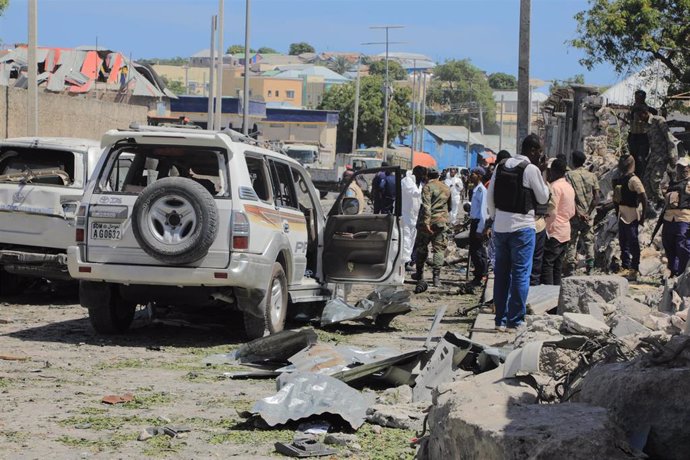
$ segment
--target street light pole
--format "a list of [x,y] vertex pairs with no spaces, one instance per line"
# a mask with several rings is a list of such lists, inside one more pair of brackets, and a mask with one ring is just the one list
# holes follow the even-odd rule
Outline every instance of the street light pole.
[[245,46],[244,50],[245,58],[244,66],[243,99],[243,135],[249,135],[249,108],[250,104],[249,95],[249,57],[250,47],[249,43],[250,31],[250,0],[246,0],[245,31]]
[[530,85],[529,81],[530,69],[530,28],[531,6],[531,0],[520,0],[519,51],[518,86],[518,109],[517,132],[517,142],[516,146],[519,151],[522,140],[529,134],[530,116]]
[[38,96],[37,71],[37,0],[29,0],[28,7],[28,57],[27,61],[28,68],[27,75],[28,79],[27,94],[28,98],[27,111],[27,132],[28,136],[38,136]]
[[223,62],[224,54],[223,45],[224,23],[224,0],[219,0],[218,31],[218,51],[217,86],[217,98],[215,122],[214,125],[216,130],[221,130],[222,126],[222,112],[223,90],[222,83],[223,85]]
[[361,58],[361,54],[358,58],[357,67],[354,108],[353,121],[352,153],[354,154],[356,150],[357,146],[357,135],[358,127],[359,109],[360,87],[360,76]]
[[214,86],[215,66],[215,61],[216,57],[215,52],[216,32],[217,22],[217,16],[213,15],[211,19],[211,40],[209,57],[210,55],[209,70],[208,97],[208,103],[207,130],[214,130],[214,108],[215,90]]
[[389,29],[399,29],[404,28],[404,26],[394,25],[387,25],[385,26],[374,26],[369,29],[384,29],[386,38],[385,45],[385,70],[384,93],[384,121],[383,144],[384,160],[387,160],[388,130],[389,116],[389,94],[390,90],[389,75],[389,45],[391,44],[389,41]]

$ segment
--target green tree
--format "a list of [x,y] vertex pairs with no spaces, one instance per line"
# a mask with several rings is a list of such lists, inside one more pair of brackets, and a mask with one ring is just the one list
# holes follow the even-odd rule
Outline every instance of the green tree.
[[[403,80],[407,79],[408,75],[399,62],[395,61],[389,59],[388,63],[389,71],[389,78],[392,80]],[[370,75],[376,75],[385,76],[385,58],[380,60],[376,61],[369,64],[369,71]]]
[[583,74],[577,74],[572,77],[568,78],[564,80],[553,80],[550,89],[550,93],[557,89],[564,88],[570,85],[574,84],[578,84],[582,85],[585,84],[585,78]]
[[579,62],[590,70],[601,63],[610,63],[620,73],[646,65],[657,59],[664,63],[670,71],[672,82],[690,82],[688,44],[690,40],[690,0],[589,0],[589,9],[576,14],[575,18],[578,24],[576,38],[568,43],[584,51],[585,55]]
[[[380,146],[383,141],[384,109],[383,78],[379,76],[368,76],[361,79],[360,88],[360,99],[358,129],[358,142],[368,146]],[[338,151],[347,151],[351,150],[355,94],[355,85],[353,81],[347,84],[333,86],[325,95],[319,109],[326,110],[338,110],[340,114],[338,129]],[[411,123],[412,113],[410,106],[411,92],[410,88],[394,88],[389,107],[389,125],[388,138],[392,140],[397,137],[405,134],[408,130]]]
[[[427,103],[435,107],[441,114],[435,122],[448,125],[467,125],[468,116],[478,119],[480,112],[483,112],[485,132],[493,132],[496,128],[495,120],[496,104],[493,97],[493,92],[483,72],[466,59],[464,60],[450,60],[435,68],[432,82],[427,93]],[[480,126],[478,120],[472,120],[471,129],[478,130]]]
[[268,47],[260,47],[257,51],[258,53],[263,54],[279,54],[278,51],[272,48]]
[[315,48],[311,45],[305,42],[300,42],[298,43],[294,43],[290,44],[289,49],[289,55],[299,55],[305,53],[315,53]]
[[[245,49],[244,45],[236,44],[228,47],[226,51],[226,54],[236,55],[237,54],[244,54]],[[250,48],[250,53],[254,53],[257,51],[252,48]]]
[[163,65],[182,66],[188,63],[188,58],[181,57],[177,57],[169,58],[151,58],[141,59],[140,61],[147,64],[152,65]]
[[9,3],[9,0],[0,0],[0,15],[1,17],[4,11],[7,7]]
[[488,82],[490,87],[495,90],[513,90],[517,89],[517,79],[512,75],[500,72],[496,72],[498,73],[493,73],[488,76]]
[[186,89],[184,84],[185,83],[179,80],[169,80],[166,76],[161,76],[161,78],[166,87],[176,95],[181,95],[186,93]]
[[337,56],[328,63],[327,67],[331,70],[341,75],[348,71],[352,66],[349,60],[343,56]]

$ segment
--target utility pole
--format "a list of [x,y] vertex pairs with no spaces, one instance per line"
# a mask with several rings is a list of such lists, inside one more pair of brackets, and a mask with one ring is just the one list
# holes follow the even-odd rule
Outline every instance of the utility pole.
[[422,82],[422,99],[421,120],[419,134],[418,138],[419,146],[419,151],[423,151],[424,141],[425,120],[426,110],[427,81],[427,76],[426,72],[421,72]]
[[218,47],[217,54],[218,52],[217,83],[217,94],[216,113],[214,123],[214,128],[218,131],[222,129],[222,112],[223,90],[222,84],[223,78],[223,60],[224,54],[223,45],[224,23],[224,0],[219,0],[218,31]]
[[484,132],[483,111],[483,108],[481,104],[482,103],[479,103],[480,127],[480,132],[483,136]]
[[243,135],[249,135],[249,108],[250,104],[249,91],[249,59],[250,45],[249,41],[250,33],[250,0],[246,0],[245,27],[245,42],[244,53],[245,57],[244,68],[243,93]]
[[215,90],[214,86],[215,64],[216,55],[215,54],[216,29],[217,25],[217,16],[213,14],[211,22],[211,34],[210,55],[209,53],[210,60],[209,65],[210,67],[208,93],[208,106],[207,129],[212,131],[214,128],[214,106]]
[[519,150],[522,140],[529,134],[530,116],[530,109],[529,105],[530,93],[530,85],[529,81],[530,71],[530,32],[531,10],[531,0],[520,0],[519,52],[518,85],[518,111],[517,134],[517,149]]
[[361,58],[361,54],[358,58],[357,66],[357,70],[355,92],[354,110],[353,117],[353,125],[352,148],[351,150],[354,155],[357,148],[357,138],[358,126],[359,110],[360,88],[360,76]]
[[[384,123],[383,142],[384,160],[387,160],[388,130],[389,118],[390,89],[389,74],[389,45],[391,44],[389,41],[389,29],[399,29],[404,28],[404,26],[392,25],[387,25],[385,26],[374,26],[369,29],[384,29],[386,38],[385,42],[385,68],[384,91]],[[368,44],[374,44],[373,42]]]
[[472,95],[471,90],[472,92],[472,85],[470,81],[468,95],[470,99],[467,105],[467,134],[466,157],[466,163],[465,167],[470,169],[471,153],[471,141],[470,137],[471,131],[471,113],[472,103],[471,99]]
[[412,112],[411,147],[411,165],[413,160],[416,141],[416,60],[413,60],[413,76],[412,99]]
[[28,30],[29,34],[28,41],[28,68],[27,75],[28,79],[27,94],[28,99],[27,110],[27,136],[38,136],[38,97],[37,74],[37,0],[29,0],[28,7]]
[[501,98],[500,120],[499,144],[499,150],[503,150],[503,131],[504,125],[503,121],[504,111],[504,95],[502,95]]
[[189,95],[189,65],[187,64],[186,63],[183,67],[183,68],[185,72],[185,94],[188,95]]

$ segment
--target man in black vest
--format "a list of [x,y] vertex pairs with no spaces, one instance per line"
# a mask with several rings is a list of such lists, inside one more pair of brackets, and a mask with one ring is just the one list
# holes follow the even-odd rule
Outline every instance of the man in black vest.
[[[522,144],[521,154],[503,161],[497,167],[491,180],[487,195],[487,205],[495,234],[494,301],[496,309],[495,323],[497,330],[503,331],[507,328],[515,328],[523,323],[526,310],[526,299],[528,294],[533,255],[535,244],[535,208],[540,204],[546,204],[549,197],[549,189],[544,180],[538,165],[542,164],[542,147],[539,139],[534,133],[525,138]],[[491,228],[490,221],[485,227]]]
[[684,272],[690,258],[690,159],[683,157],[676,164],[676,181],[670,184],[665,196],[666,202],[666,210],[663,217],[662,241],[668,261],[668,267],[672,276],[679,276]]
[[[635,175],[635,159],[630,155],[622,155],[618,162],[619,177],[613,181],[614,189],[613,201],[617,208],[619,219],[619,241],[621,253],[622,271],[621,275],[631,280],[635,280],[639,271],[640,255],[640,249],[638,231],[638,227],[643,225],[647,209],[647,199],[644,187],[639,177]],[[642,204],[642,214],[638,207]]]

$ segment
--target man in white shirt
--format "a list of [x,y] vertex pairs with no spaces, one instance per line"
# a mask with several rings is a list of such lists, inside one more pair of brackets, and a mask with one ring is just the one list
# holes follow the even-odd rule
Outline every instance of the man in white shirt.
[[469,252],[471,261],[474,268],[473,279],[471,283],[474,286],[481,286],[488,272],[487,233],[484,231],[489,217],[487,205],[487,191],[481,180],[487,172],[481,167],[476,167],[471,172],[469,179],[469,183],[472,188],[472,198],[470,212],[470,233]]
[[495,323],[497,330],[503,331],[507,328],[517,328],[524,320],[535,242],[535,206],[547,204],[549,197],[549,189],[543,178],[539,166],[542,162],[542,145],[537,135],[531,134],[523,140],[521,154],[500,163],[494,172],[487,194],[487,204],[490,217],[493,221],[495,235],[494,300],[496,311]]

